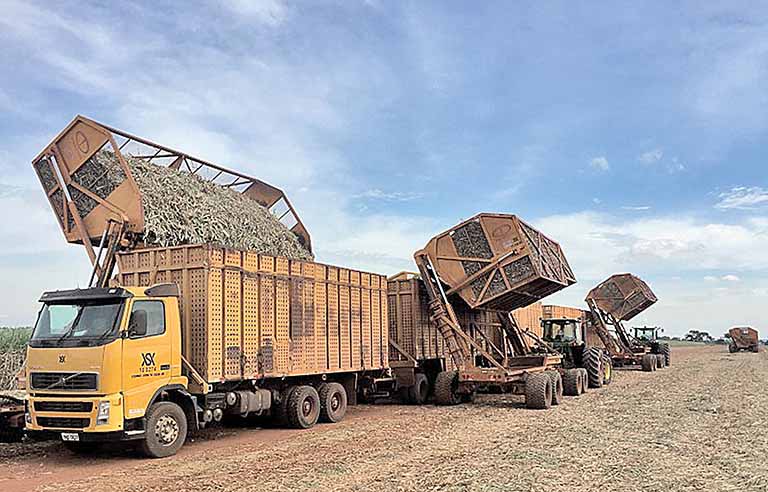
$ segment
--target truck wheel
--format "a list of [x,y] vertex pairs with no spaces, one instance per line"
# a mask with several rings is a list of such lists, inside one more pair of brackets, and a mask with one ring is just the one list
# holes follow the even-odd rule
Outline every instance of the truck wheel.
[[320,416],[320,421],[330,423],[335,423],[339,422],[344,418],[347,408],[348,401],[346,391],[341,384],[333,382],[334,383],[324,383],[319,386]]
[[188,427],[185,413],[178,405],[172,402],[162,401],[154,404],[150,407],[146,421],[146,427],[144,439],[141,443],[142,450],[145,455],[152,458],[160,458],[174,455],[179,450],[186,440]]
[[601,349],[597,347],[585,347],[582,360],[588,375],[588,386],[591,388],[602,388],[604,378],[603,363],[603,353]]
[[526,407],[530,409],[550,409],[552,401],[552,383],[550,377],[544,373],[533,373],[528,375],[525,383]]
[[280,426],[289,426],[290,424],[288,418],[288,404],[291,394],[298,386],[289,386],[280,391],[280,402],[273,406],[273,413],[272,413],[275,423]]
[[458,371],[441,371],[437,376],[435,381],[434,392],[435,403],[438,405],[457,405],[461,400],[457,393],[458,381]]
[[415,376],[415,384],[407,388],[408,401],[410,404],[421,405],[425,403],[428,397],[429,391],[429,382],[425,374],[421,373],[417,373]]
[[577,369],[567,369],[562,376],[563,390],[565,396],[579,396],[582,392],[583,389],[581,372]]
[[641,360],[641,367],[644,372],[651,372],[655,370],[656,364],[656,359],[655,354],[644,354]]
[[612,381],[613,369],[613,365],[612,360],[610,356],[604,355],[603,364],[603,368],[604,380],[603,378],[604,385],[609,385]]
[[320,399],[317,391],[311,386],[302,385],[295,388],[291,393],[288,399],[287,410],[287,414],[289,425],[294,428],[301,429],[306,429],[315,425],[319,419],[320,411]]
[[545,372],[551,380],[552,386],[552,405],[559,405],[562,401],[564,388],[563,387],[563,383],[561,375],[558,370],[550,370]]
[[586,369],[582,368],[578,368],[579,373],[581,376],[581,394],[587,393],[586,392],[588,388],[588,373]]
[[668,343],[662,343],[659,348],[660,352],[664,357],[664,360],[665,366],[670,366],[671,362],[671,354],[670,347]]

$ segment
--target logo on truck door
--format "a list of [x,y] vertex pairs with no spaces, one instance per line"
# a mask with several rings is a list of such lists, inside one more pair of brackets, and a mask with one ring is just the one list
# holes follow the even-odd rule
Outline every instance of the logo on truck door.
[[146,367],[155,366],[155,353],[143,353],[141,354],[142,358],[142,362],[141,366]]
[[164,371],[168,370],[171,366],[164,364],[158,369],[156,361],[156,352],[147,352],[145,353],[141,353],[141,361],[138,373],[131,375],[131,378],[136,378],[157,376],[161,376]]

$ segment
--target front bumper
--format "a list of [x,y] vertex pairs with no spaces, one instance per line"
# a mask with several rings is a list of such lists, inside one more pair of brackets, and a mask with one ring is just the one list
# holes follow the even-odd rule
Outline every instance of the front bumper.
[[[90,434],[122,433],[124,429],[123,410],[123,399],[120,393],[101,396],[76,396],[56,397],[48,396],[42,397],[30,396],[28,400],[28,410],[31,421],[27,422],[26,427],[28,432],[44,432]],[[110,403],[109,418],[103,423],[97,424],[100,403],[106,401]],[[90,411],[82,411],[82,406],[90,407]]]

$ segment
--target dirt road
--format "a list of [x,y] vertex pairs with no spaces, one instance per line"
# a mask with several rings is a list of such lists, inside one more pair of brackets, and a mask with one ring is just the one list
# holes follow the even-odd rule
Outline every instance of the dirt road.
[[546,490],[701,491],[768,491],[768,352],[729,354],[724,346],[673,349],[673,367],[654,373],[619,371],[612,385],[544,412],[522,409],[522,398],[502,395],[484,396],[475,404],[448,408],[383,405],[356,407],[348,420],[335,426],[322,425],[308,431],[230,429],[214,432],[185,446],[178,456],[163,460],[143,460],[120,450],[99,458],[75,457],[55,443],[25,449],[0,445],[0,490],[132,491],[269,490],[413,490],[542,491]]

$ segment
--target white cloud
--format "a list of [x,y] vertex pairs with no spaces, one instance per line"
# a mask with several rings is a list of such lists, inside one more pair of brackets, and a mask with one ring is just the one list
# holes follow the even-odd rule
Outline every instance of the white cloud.
[[721,277],[721,280],[728,282],[738,282],[741,280],[739,276],[732,274],[728,274]]
[[768,190],[758,187],[735,187],[727,191],[719,194],[718,197],[720,200],[714,207],[721,209],[744,209],[746,210],[758,208],[768,204]]
[[590,164],[591,167],[600,171],[606,171],[610,169],[610,165],[608,159],[604,156],[599,156],[591,159]]
[[702,278],[707,282],[717,282],[718,280],[717,276],[707,275]]
[[662,159],[664,154],[662,149],[658,148],[642,153],[638,158],[639,161],[645,164],[652,164],[657,162]]
[[253,20],[272,27],[276,27],[282,24],[286,19],[288,15],[288,10],[284,2],[280,0],[220,0],[222,6],[230,10],[235,14],[247,20]]
[[622,210],[635,211],[646,211],[651,209],[653,207],[649,206],[622,206],[621,208]]
[[374,188],[355,195],[354,198],[373,200],[377,200],[399,202],[404,202],[417,200],[423,197],[423,193],[411,192],[386,192],[378,188]]

